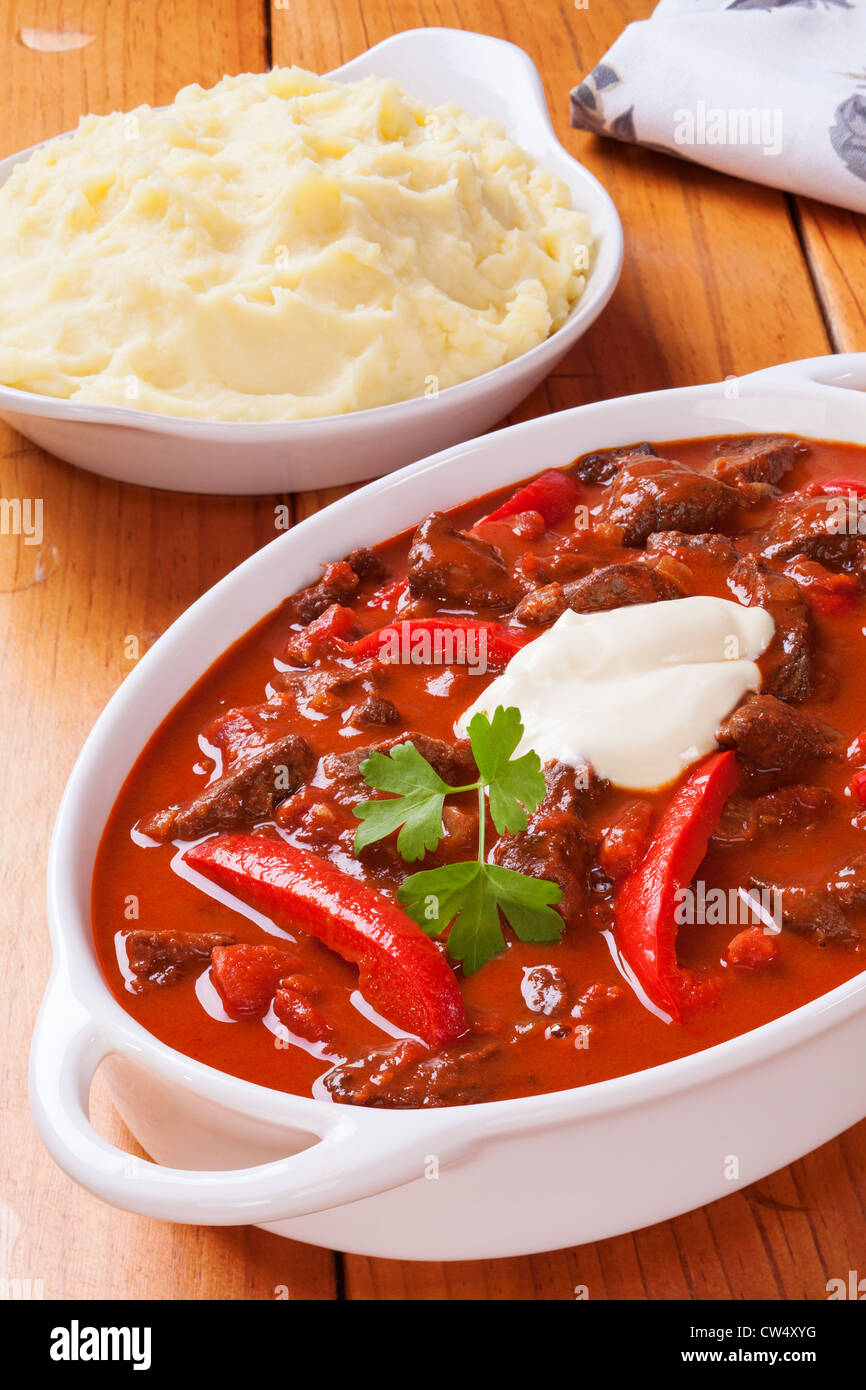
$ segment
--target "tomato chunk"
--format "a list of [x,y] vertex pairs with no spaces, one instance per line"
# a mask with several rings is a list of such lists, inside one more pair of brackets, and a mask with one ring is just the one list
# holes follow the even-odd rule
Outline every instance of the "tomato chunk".
[[309,1041],[324,1041],[334,1032],[324,1015],[299,991],[284,984],[277,989],[274,999],[274,1011],[277,1017],[289,1031]]
[[352,609],[335,603],[331,605],[289,643],[287,653],[291,659],[310,664],[318,657],[326,655],[335,650],[344,651],[348,649],[344,640],[355,626],[355,615]]
[[212,978],[229,1012],[241,1016],[262,1016],[267,1012],[279,981],[298,967],[298,956],[289,950],[277,946],[249,944],[216,947],[212,954]]
[[866,769],[859,771],[854,775],[849,784],[849,789],[851,793],[861,804],[866,805]]
[[652,805],[644,801],[634,801],[625,807],[617,819],[607,830],[602,839],[599,854],[600,865],[611,880],[616,881],[635,870],[646,852],[650,837],[650,830],[654,812]]
[[732,938],[727,949],[727,957],[730,964],[741,969],[754,970],[763,968],[775,962],[780,957],[777,936],[767,932],[761,927],[756,925],[747,928]]

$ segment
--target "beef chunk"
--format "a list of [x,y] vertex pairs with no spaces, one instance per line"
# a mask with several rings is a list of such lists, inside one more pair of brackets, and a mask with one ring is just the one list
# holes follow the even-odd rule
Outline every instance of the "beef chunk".
[[817,561],[828,569],[860,573],[866,563],[866,545],[848,513],[848,499],[843,496],[821,496],[792,498],[782,509],[762,538],[762,554],[770,560],[786,560],[798,555]]
[[533,590],[524,597],[514,610],[514,618],[523,623],[535,626],[549,625],[558,619],[568,606],[562,584],[554,582]]
[[[331,790],[309,784],[280,804],[275,813],[275,820],[280,827],[290,832],[293,840],[316,853],[327,857],[332,850],[339,847],[351,856],[354,837],[358,822],[348,807],[337,800]],[[364,789],[354,798],[354,804],[369,797],[370,791],[363,783]]]
[[646,550],[651,553],[661,553],[675,556],[682,551],[698,552],[705,558],[716,564],[733,567],[738,558],[738,553],[734,545],[726,536],[715,532],[690,534],[679,531],[659,531],[649,535],[646,542]]
[[821,786],[806,784],[793,784],[755,798],[752,803],[758,825],[764,827],[779,827],[785,825],[794,825],[806,827],[815,823],[827,813],[834,803],[833,795],[829,790]]
[[485,1064],[502,1052],[502,1044],[492,1039],[466,1037],[434,1053],[429,1053],[417,1041],[405,1040],[385,1045],[334,1067],[322,1077],[322,1083],[335,1101],[373,1107],[404,1108],[426,1108],[480,1102],[491,1098],[492,1088],[484,1075]]
[[862,909],[866,903],[866,854],[861,854],[837,871],[824,886],[810,886],[771,884],[755,878],[750,881],[758,887],[774,889],[778,896],[784,927],[795,932],[811,936],[822,946],[829,942],[836,944],[852,944],[861,941],[861,933],[845,913],[849,909]]
[[473,608],[505,609],[513,606],[519,596],[519,590],[508,570],[501,551],[496,547],[476,537],[458,530],[443,512],[434,512],[424,520],[415,533],[408,557],[409,592],[415,597],[424,596],[450,604]]
[[404,1072],[426,1055],[428,1050],[423,1043],[414,1039],[401,1039],[372,1049],[333,1067],[322,1077],[322,1084],[335,1101],[352,1104],[375,1104],[375,1097],[384,1090]]
[[379,580],[385,577],[388,573],[387,567],[378,555],[372,550],[366,547],[360,547],[351,552],[347,557],[347,562],[359,579],[372,578]]
[[359,548],[352,552],[346,559],[326,565],[321,580],[296,594],[289,601],[289,607],[294,620],[306,624],[318,617],[332,604],[345,604],[353,598],[361,580],[367,577],[380,578],[388,571],[375,552],[366,548]]
[[[459,739],[452,743],[423,734],[411,732],[387,742],[387,747],[393,747],[396,743],[411,742],[424,758],[429,762],[444,781],[452,785],[463,785],[477,779],[478,772],[468,739]],[[380,743],[378,751],[386,751],[386,745]]]
[[743,483],[754,483],[774,485],[793,467],[798,455],[805,452],[805,446],[783,436],[757,436],[725,440],[711,470],[713,476],[726,483],[736,487]]
[[[272,678],[272,684],[276,690],[294,699],[299,709],[306,713],[307,707],[320,714],[330,714],[345,707],[349,702],[356,703],[362,694],[375,689],[375,678],[382,673],[377,659],[369,658],[355,663],[349,668],[277,672]],[[254,714],[275,708],[275,700],[253,710]]]
[[358,707],[353,716],[352,723],[359,727],[384,726],[401,722],[401,715],[396,706],[389,700],[377,695],[372,695],[363,704]]
[[567,925],[575,925],[583,919],[586,894],[586,877],[592,843],[582,813],[597,793],[601,785],[588,768],[576,771],[561,763],[551,762],[545,768],[547,792],[539,807],[529,818],[525,830],[503,835],[494,846],[491,856],[492,862],[521,873],[556,883],[562,890],[563,895],[557,907]]
[[724,747],[736,748],[747,771],[754,773],[773,773],[786,778],[796,774],[801,766],[813,759],[828,759],[844,753],[844,738],[833,729],[817,720],[795,711],[790,706],[771,694],[752,694],[722,724],[717,732],[718,741]]
[[834,797],[826,788],[808,784],[794,784],[778,788],[766,794],[753,797],[741,796],[731,797],[725,807],[713,838],[724,842],[753,841],[766,829],[776,829],[785,825],[795,825],[804,829],[818,822],[834,804]]
[[443,807],[442,818],[445,834],[452,850],[466,851],[464,858],[472,857],[476,850],[478,841],[478,813],[466,811],[454,805],[447,804]]
[[603,611],[625,606],[681,598],[684,590],[670,578],[652,565],[636,561],[606,566],[578,580],[573,581],[563,586],[567,606],[577,612]]
[[586,763],[577,768],[557,760],[550,760],[545,764],[544,771],[546,787],[545,795],[537,810],[544,812],[559,812],[582,817],[597,801],[609,784],[598,777],[590,765]]
[[562,897],[556,907],[568,926],[575,926],[582,920],[584,915],[589,848],[585,828],[576,818],[558,813],[536,813],[530,816],[527,828],[514,834],[504,836],[495,844],[491,857],[493,863],[517,872],[556,883],[562,889]]
[[656,452],[651,443],[644,443],[625,447],[609,448],[583,455],[572,466],[573,470],[584,483],[606,485],[613,481],[622,467],[634,458],[655,456]]
[[640,547],[653,532],[675,530],[687,533],[717,531],[739,504],[738,492],[723,483],[673,460],[651,458],[632,461],[623,466],[604,499],[597,515],[597,524],[621,527],[625,546]]
[[861,854],[837,871],[827,885],[827,890],[836,902],[844,908],[854,907],[859,908],[866,906],[866,854]]
[[290,734],[238,758],[224,775],[186,802],[170,806],[141,821],[138,828],[153,839],[163,842],[173,838],[194,839],[211,832],[228,830],[271,818],[277,805],[311,776],[316,766],[316,756],[303,737]]
[[563,584],[553,583],[526,595],[516,607],[513,617],[525,623],[542,624],[552,622],[568,609],[578,612],[594,612],[682,597],[684,590],[670,578],[641,559],[602,567],[579,579]]
[[361,764],[374,752],[387,753],[398,744],[411,742],[442,778],[452,786],[461,786],[477,780],[478,771],[468,740],[456,740],[453,744],[421,733],[408,732],[361,748],[356,748],[346,752],[328,754],[322,760],[320,766],[321,775],[327,780],[331,793],[340,804],[353,805],[359,800],[370,799],[370,790],[361,773]]
[[234,937],[223,933],[183,932],[172,930],[156,930],[134,929],[123,936],[131,987],[137,992],[177,982],[190,972],[192,968],[210,960],[213,949],[233,943]]
[[775,900],[780,906],[784,928],[797,934],[811,936],[822,946],[829,942],[840,944],[852,944],[860,939],[859,932],[850,924],[836,901],[825,889],[775,883],[752,876],[749,881],[753,887],[770,891],[776,895]]
[[728,584],[738,601],[748,606],[761,606],[771,613],[776,627],[773,641],[761,660],[765,689],[781,699],[795,703],[807,698],[813,689],[812,628],[810,610],[795,581],[748,555],[739,561],[729,577]]
[[306,625],[321,615],[333,604],[345,605],[352,599],[359,584],[359,577],[346,560],[326,565],[321,580],[296,594],[289,601],[289,607],[295,620]]

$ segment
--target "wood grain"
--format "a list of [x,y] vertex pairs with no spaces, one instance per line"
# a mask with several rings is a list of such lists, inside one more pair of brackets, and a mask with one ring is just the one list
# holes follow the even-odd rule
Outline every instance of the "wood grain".
[[834,350],[842,352],[863,350],[866,340],[866,217],[807,199],[795,199],[794,204],[796,221],[801,233],[803,247],[825,318],[829,337]]
[[[525,418],[604,397],[739,375],[775,362],[829,351],[828,323],[851,318],[863,286],[855,279],[846,305],[825,275],[820,296],[812,279],[820,267],[804,262],[802,231],[785,196],[657,154],[569,130],[567,94],[577,77],[593,67],[628,21],[649,14],[653,3],[590,3],[589,10],[517,0],[502,8],[483,0],[420,4],[365,0],[364,4],[321,3],[311,27],[304,7],[272,13],[273,60],[324,69],[340,64],[397,29],[440,23],[495,33],[525,47],[540,69],[557,135],[605,184],[620,208],[626,234],[626,264],[621,284],[606,314],[513,418]],[[766,1182],[678,1220],[592,1246],[519,1260],[434,1264],[344,1258],[346,1297],[366,1299],[570,1299],[584,1286],[590,1298],[666,1298],[823,1297],[827,1278],[857,1266],[853,1251],[866,1235],[862,1206],[866,1187],[866,1131],[866,1124],[848,1135],[849,1163],[840,1140]],[[848,277],[866,276],[861,219],[859,255],[847,253]],[[317,492],[295,500],[304,514],[329,500]],[[862,318],[860,336],[853,329],[844,347],[866,346]]]
[[[3,1178],[0,1234],[11,1253],[0,1278],[41,1280],[45,1297],[272,1298],[283,1285],[293,1297],[333,1298],[334,1268],[330,1253],[292,1244],[255,1230],[212,1231],[145,1221],[105,1207],[68,1180],[50,1161],[32,1127],[26,1093],[27,1047],[49,966],[44,908],[44,874],[51,824],[63,785],[90,725],[130,668],[125,639],[135,637],[141,651],[208,586],[274,535],[274,500],[206,499],[121,486],[57,463],[2,425],[0,435],[0,495],[43,499],[45,546],[51,570],[44,582],[0,596],[2,760],[16,767],[15,778],[3,778],[3,940],[14,945],[5,960],[4,1037],[17,1045],[3,1048]],[[63,5],[39,2],[7,9],[5,55],[7,66],[2,155],[74,125],[82,112],[169,101],[178,87],[193,81],[211,84],[227,71],[265,66],[266,13],[259,4],[213,0],[205,7],[174,1]],[[79,50],[35,53],[14,38],[21,27],[91,34],[94,40]],[[134,1148],[96,1080],[93,1099],[94,1121],[114,1141]],[[32,560],[13,537],[2,536],[0,586],[14,574],[17,560],[32,573]]]
[[[215,0],[203,7],[172,0],[71,4],[34,0],[5,8],[5,90],[1,155],[73,125],[81,113],[169,100],[179,86],[278,61],[327,71],[395,31],[421,25],[453,25],[501,35],[525,46],[540,68],[558,135],[599,176],[618,203],[626,228],[627,262],[620,287],[604,317],[517,413],[520,419],[606,396],[745,373],[770,362],[865,345],[866,259],[862,219],[725,178],[647,151],[606,142],[568,129],[568,89],[596,63],[627,22],[650,13],[652,0],[591,0],[587,11],[552,0],[289,0]],[[80,1191],[49,1161],[33,1131],[26,1100],[26,1048],[48,967],[42,887],[51,821],[68,771],[94,717],[129,669],[124,639],[136,635],[142,649],[208,585],[273,535],[273,500],[182,497],[112,484],[61,465],[1,427],[0,493],[44,499],[46,579],[0,597],[1,761],[16,774],[4,780],[3,919],[7,988],[4,992],[3,1119],[1,1233],[11,1254],[1,1277],[41,1279],[46,1297],[197,1298],[335,1298],[333,1256],[252,1230],[222,1231],[166,1226],[113,1211]],[[826,1280],[861,1265],[866,1231],[866,1124],[757,1186],[669,1223],[594,1245],[524,1259],[440,1265],[345,1258],[345,1296],[360,1299],[570,1299],[584,1286],[590,1298],[823,1298]],[[16,37],[23,28],[90,35],[93,41],[64,52],[35,52]],[[26,581],[34,560],[2,537],[0,588]],[[97,1085],[93,1111],[98,1126],[117,1141],[132,1144]],[[310,514],[335,494],[321,491],[294,499],[295,516]]]

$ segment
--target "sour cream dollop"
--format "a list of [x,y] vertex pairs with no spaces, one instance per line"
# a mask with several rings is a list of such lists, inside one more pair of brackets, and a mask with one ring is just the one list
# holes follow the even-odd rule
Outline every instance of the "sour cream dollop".
[[589,614],[566,611],[548,631],[522,649],[456,723],[464,735],[474,713],[481,711],[491,716],[497,705],[519,707],[525,730],[517,755],[534,748],[544,763],[553,758],[576,767],[590,763],[598,775],[625,789],[650,791],[669,785],[691,764],[716,748],[716,727],[749,691],[758,690],[762,679],[756,661],[773,640],[775,625],[768,611],[709,596],[697,596]]

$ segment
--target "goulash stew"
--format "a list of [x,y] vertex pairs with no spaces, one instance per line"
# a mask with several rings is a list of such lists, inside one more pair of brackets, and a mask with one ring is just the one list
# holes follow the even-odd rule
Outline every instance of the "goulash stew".
[[350,1104],[419,1108],[496,1100],[584,1085],[668,1062],[752,1030],[839,985],[863,969],[866,914],[866,450],[785,437],[745,437],[604,448],[510,490],[422,518],[416,531],[325,565],[321,577],[283,603],[216,662],[159,727],[127,779],[104,832],[95,869],[92,923],[103,972],[118,1001],[153,1035],[193,1058],[268,1087]]

